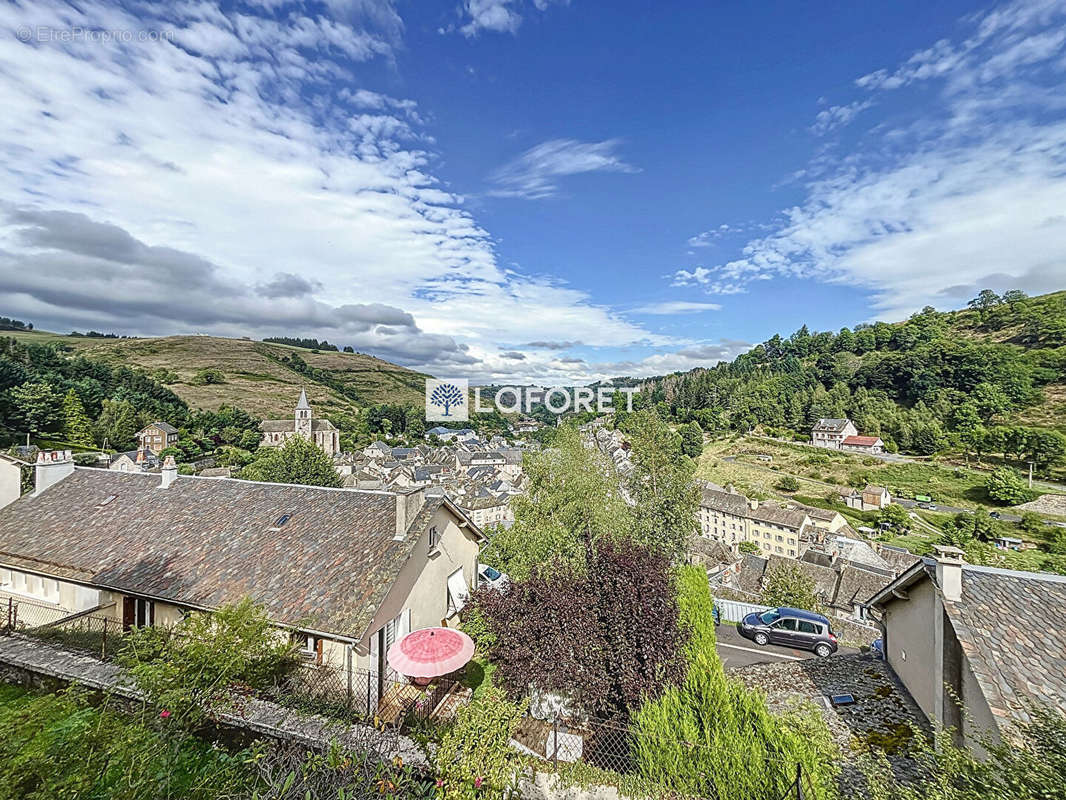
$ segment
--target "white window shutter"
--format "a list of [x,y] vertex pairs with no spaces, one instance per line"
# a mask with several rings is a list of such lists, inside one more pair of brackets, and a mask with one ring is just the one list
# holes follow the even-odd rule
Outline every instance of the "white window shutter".
[[399,639],[411,632],[411,613],[410,609],[404,609],[400,616],[400,622],[398,639]]

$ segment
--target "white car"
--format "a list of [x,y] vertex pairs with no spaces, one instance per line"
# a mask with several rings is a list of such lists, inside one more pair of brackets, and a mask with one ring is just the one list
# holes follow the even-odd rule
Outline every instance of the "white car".
[[500,572],[491,566],[483,564],[478,564],[479,586],[487,586],[494,589],[501,590],[507,587],[510,582],[508,575]]

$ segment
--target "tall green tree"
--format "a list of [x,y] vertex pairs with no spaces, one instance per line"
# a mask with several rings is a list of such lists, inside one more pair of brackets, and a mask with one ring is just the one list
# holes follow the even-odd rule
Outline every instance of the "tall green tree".
[[699,490],[694,481],[696,464],[682,452],[681,437],[672,431],[653,409],[632,414],[626,424],[630,434],[630,455],[633,468],[626,480],[626,488],[632,501],[633,535],[638,541],[675,559],[680,559],[687,548],[688,541],[698,528]]
[[14,406],[17,419],[26,431],[35,434],[56,429],[61,422],[61,399],[55,392],[50,384],[27,382],[10,390],[9,395]]
[[522,580],[534,574],[566,565],[583,570],[588,546],[603,536],[624,532],[631,527],[629,511],[619,492],[613,464],[609,463],[596,448],[585,447],[576,428],[569,424],[557,429],[551,446],[539,452],[527,453],[523,468],[528,481],[527,492],[512,499],[515,521],[511,527],[498,532],[483,555],[488,562],[509,574],[513,580]]
[[93,438],[92,423],[85,411],[80,399],[74,389],[70,389],[65,396],[63,402],[64,435],[66,440],[74,444],[90,447],[94,444]]
[[249,480],[331,487],[342,487],[342,480],[334,468],[332,459],[312,441],[301,436],[293,436],[280,447],[274,448],[262,448],[258,451],[257,459],[240,471],[240,477]]
[[126,400],[103,400],[101,415],[96,422],[97,434],[99,440],[111,449],[122,450],[128,450],[136,446],[136,435],[140,427],[137,412],[132,403]]

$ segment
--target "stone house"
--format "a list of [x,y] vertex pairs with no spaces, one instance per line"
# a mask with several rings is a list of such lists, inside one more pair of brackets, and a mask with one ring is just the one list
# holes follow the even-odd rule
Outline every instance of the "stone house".
[[313,417],[313,413],[307,399],[305,392],[302,388],[292,419],[264,420],[259,424],[263,435],[261,446],[280,446],[294,436],[301,436],[312,441],[329,456],[333,456],[340,452],[339,431],[329,420]]
[[853,490],[850,494],[842,495],[842,499],[849,508],[866,511],[882,509],[891,503],[891,496],[888,490],[884,487],[868,484],[861,492]]
[[155,421],[138,432],[137,436],[140,447],[147,449],[157,455],[166,448],[176,446],[179,439],[179,433],[177,429],[165,422]]
[[854,424],[848,419],[824,418],[817,420],[812,429],[811,445],[832,449],[840,449],[844,440],[851,436],[858,436],[858,431]]
[[469,587],[476,585],[481,531],[446,497],[427,498],[421,490],[402,492],[363,491],[178,475],[173,460],[167,460],[161,474],[125,473],[75,467],[67,453],[37,461],[36,490],[0,508],[0,575],[14,585],[20,574],[42,581],[57,581],[99,594],[97,614],[109,616],[120,626],[175,623],[188,611],[208,611],[247,596],[263,606],[281,634],[292,636],[314,661],[343,670],[367,670],[382,679],[392,676],[384,658],[389,645],[409,630],[457,622]]
[[881,618],[885,658],[930,721],[955,729],[956,742],[982,754],[981,738],[1011,738],[1011,723],[1026,720],[1032,703],[1066,716],[1066,576],[999,569],[966,564],[959,548],[939,546],[935,557],[923,558],[867,600],[867,606]]
[[159,469],[160,462],[156,454],[146,447],[143,446],[136,450],[116,454],[112,457],[108,466],[108,470],[123,472],[148,472]]

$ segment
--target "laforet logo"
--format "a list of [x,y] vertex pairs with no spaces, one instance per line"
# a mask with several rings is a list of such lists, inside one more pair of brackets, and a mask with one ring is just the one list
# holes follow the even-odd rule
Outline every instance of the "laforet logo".
[[469,411],[467,399],[468,387],[468,379],[426,379],[426,421],[467,421],[469,417]]

